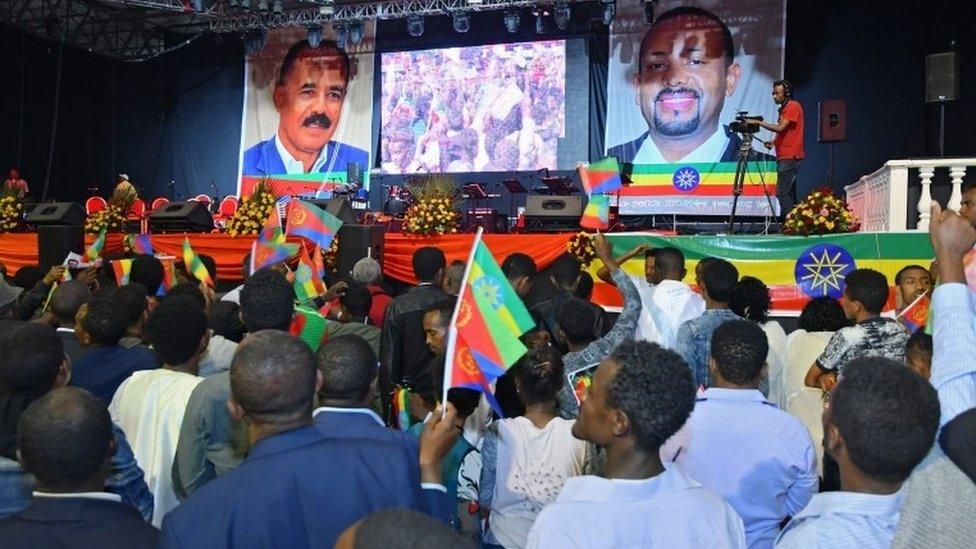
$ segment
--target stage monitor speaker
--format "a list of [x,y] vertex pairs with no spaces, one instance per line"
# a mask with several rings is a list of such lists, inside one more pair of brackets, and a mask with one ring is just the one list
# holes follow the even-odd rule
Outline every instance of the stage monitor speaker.
[[941,102],[959,99],[959,60],[956,52],[945,52],[927,55],[925,59],[926,102]]
[[483,209],[481,210],[469,210],[466,215],[466,219],[464,229],[467,232],[473,231],[478,227],[482,227],[485,233],[503,234],[508,232],[508,219],[506,215],[493,209]]
[[25,221],[29,224],[37,226],[46,225],[83,225],[87,215],[81,205],[71,202],[54,202],[50,203],[39,204],[27,211],[25,215]]
[[84,228],[82,224],[76,225],[38,225],[37,230],[38,254],[38,265],[45,273],[53,266],[62,264],[67,255],[71,252],[82,254],[84,250]]
[[355,263],[368,255],[382,264],[383,256],[385,226],[380,225],[343,224],[338,233],[339,243],[337,267],[337,275],[341,279],[350,277]]
[[529,232],[541,231],[578,229],[581,215],[583,210],[582,197],[578,195],[572,196],[559,196],[529,195],[526,200],[525,215],[525,230]]
[[831,142],[842,141],[846,139],[846,100],[824,100],[819,103],[819,113],[818,142]]
[[313,199],[305,201],[323,209],[338,218],[344,223],[355,224],[357,220],[356,216],[351,207],[348,200],[344,198],[332,198],[328,199]]
[[149,223],[152,232],[211,232],[214,227],[213,218],[205,203],[194,201],[187,201],[183,202],[171,202],[163,205],[150,212]]

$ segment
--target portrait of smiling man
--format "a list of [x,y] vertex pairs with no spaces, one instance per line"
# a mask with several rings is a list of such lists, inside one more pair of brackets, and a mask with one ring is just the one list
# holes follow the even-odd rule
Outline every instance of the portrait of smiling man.
[[306,39],[293,44],[285,56],[273,88],[273,103],[279,115],[278,129],[274,136],[251,147],[243,153],[242,175],[264,175],[314,173],[346,170],[348,163],[358,163],[363,167],[368,166],[368,153],[362,149],[332,140],[338,127],[350,77],[350,62],[348,54],[332,41],[323,40],[318,47],[312,47]]
[[[735,51],[731,31],[717,16],[706,10],[694,7],[679,7],[662,14],[647,31],[641,43],[637,70],[633,77],[636,101],[647,123],[647,131],[636,139],[609,148],[608,155],[617,157],[621,163],[652,164],[686,162],[734,162],[742,139],[727,130],[719,119],[726,99],[734,94],[742,72],[734,57]],[[766,157],[757,153],[756,158]]]

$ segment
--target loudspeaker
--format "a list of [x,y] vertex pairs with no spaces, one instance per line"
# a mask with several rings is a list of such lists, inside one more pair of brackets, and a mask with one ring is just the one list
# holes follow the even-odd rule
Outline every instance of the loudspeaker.
[[318,207],[337,217],[344,223],[355,224],[357,221],[356,215],[352,210],[348,200],[344,198],[332,198],[328,199],[314,199],[305,201]]
[[508,232],[508,223],[507,216],[492,209],[485,209],[481,210],[469,210],[466,215],[465,227],[465,231],[473,231],[478,227],[482,227],[485,233],[503,234]]
[[346,180],[347,184],[354,185],[358,187],[362,186],[362,166],[357,162],[349,162],[346,167]]
[[214,227],[212,215],[204,203],[195,201],[187,201],[183,202],[171,202],[163,205],[150,212],[149,223],[152,232],[210,232]]
[[352,270],[356,262],[368,255],[382,264],[383,259],[384,236],[386,227],[382,225],[343,224],[338,233],[339,242],[337,268],[337,274],[340,279],[351,276]]
[[846,139],[846,100],[824,100],[819,103],[819,113],[818,142],[827,142],[842,141]]
[[581,196],[557,196],[531,195],[527,197],[525,212],[525,228],[526,232],[558,230],[578,229],[583,209]]
[[956,52],[946,52],[927,55],[925,59],[926,93],[926,102],[940,102],[958,99],[959,95],[959,60]]
[[80,225],[41,225],[37,226],[38,260],[39,267],[46,273],[54,265],[61,265],[68,253],[73,252],[80,254],[84,253],[84,226]]
[[25,212],[25,221],[29,224],[38,226],[45,225],[83,225],[87,215],[81,205],[71,202],[54,202],[50,203],[39,204]]

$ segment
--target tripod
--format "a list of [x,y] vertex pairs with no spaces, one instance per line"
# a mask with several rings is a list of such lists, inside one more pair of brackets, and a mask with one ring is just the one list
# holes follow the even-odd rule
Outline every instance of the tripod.
[[[754,133],[743,133],[741,143],[737,155],[737,161],[736,170],[734,176],[732,193],[733,199],[727,230],[728,234],[734,234],[734,227],[736,218],[738,202],[743,190],[745,180],[748,169],[748,164],[750,157],[754,152],[750,144],[754,138]],[[772,216],[775,212],[769,191],[763,181],[763,188],[769,208],[769,215]],[[767,233],[769,225],[767,221]]]

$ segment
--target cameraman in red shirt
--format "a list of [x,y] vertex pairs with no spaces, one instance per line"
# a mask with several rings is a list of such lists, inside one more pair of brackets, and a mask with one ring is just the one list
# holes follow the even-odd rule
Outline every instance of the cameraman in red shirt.
[[776,124],[753,120],[761,127],[777,133],[773,140],[763,142],[767,150],[775,147],[777,160],[777,193],[782,219],[789,213],[797,202],[796,187],[796,177],[804,157],[803,140],[804,122],[803,109],[799,102],[792,98],[792,88],[788,80],[776,80],[773,85],[772,97],[779,106],[779,118]]

